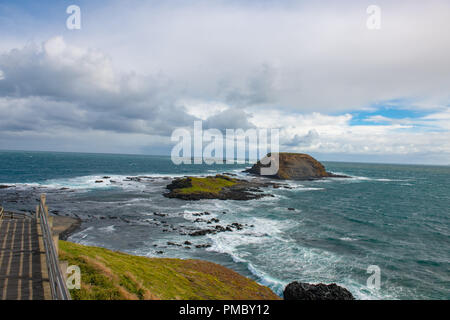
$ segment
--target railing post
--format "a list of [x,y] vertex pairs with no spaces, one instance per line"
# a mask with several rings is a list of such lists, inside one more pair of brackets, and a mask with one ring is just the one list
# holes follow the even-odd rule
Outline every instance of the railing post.
[[45,204],[46,200],[45,194],[41,194],[40,204],[37,210],[39,217],[45,249],[49,277],[52,294],[52,298],[57,300],[61,299],[66,301],[71,299],[66,283],[65,276],[60,268],[58,256],[59,242],[59,236],[55,235],[55,236],[52,235],[53,217],[49,217],[48,208]]
[[39,217],[39,211],[40,205],[36,205],[36,210],[35,217],[38,221]]
[[52,237],[55,247],[56,251],[56,255],[58,258],[59,254],[59,235],[53,235]]
[[60,261],[59,264],[61,271],[63,274],[64,280],[67,281],[67,270],[69,265],[68,261]]

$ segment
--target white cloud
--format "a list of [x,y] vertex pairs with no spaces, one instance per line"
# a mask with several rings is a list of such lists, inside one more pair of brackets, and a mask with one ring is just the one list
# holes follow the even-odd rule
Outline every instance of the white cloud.
[[218,102],[196,101],[180,101],[179,104],[185,108],[187,113],[200,119],[205,120],[210,117],[224,111],[230,107],[224,103]]
[[425,125],[431,125],[441,130],[450,131],[450,107],[447,107],[446,109],[441,112],[433,113],[428,115],[421,118],[421,123]]
[[[317,113],[305,114],[297,114],[276,110],[265,110],[261,113],[255,112],[251,121],[261,128],[281,128],[280,141],[282,145],[282,150],[320,154],[325,158],[329,154],[352,154],[358,159],[358,155],[376,155],[389,157],[396,156],[405,156],[402,161],[414,162],[414,157],[420,156],[419,162],[431,162],[448,164],[450,160],[450,132],[448,128],[450,113],[441,113],[414,119],[392,119],[384,117],[377,117],[376,120],[382,120],[388,123],[383,125],[378,124],[356,125],[351,124],[352,117],[350,114],[334,116]],[[439,126],[444,129],[442,121],[447,121],[447,130],[431,131],[428,127]],[[421,128],[426,123],[427,131]]]
[[66,51],[67,47],[62,37],[58,36],[50,39],[46,42],[43,44],[44,49],[48,56],[53,57],[57,56],[61,56]]
[[[263,5],[218,1],[157,5],[140,1],[125,5],[118,3],[103,9],[103,16],[95,16],[100,23],[91,22],[90,35],[75,40],[96,45],[112,55],[123,68],[149,71],[162,70],[176,84],[182,87],[185,97],[206,101],[215,101],[240,107],[269,105],[304,112],[342,112],[369,107],[373,103],[411,97],[416,108],[426,108],[434,104],[448,103],[450,96],[447,89],[450,85],[450,42],[450,2],[434,0],[425,2],[412,0],[406,5],[390,1],[378,1],[382,11],[382,26],[380,31],[371,31],[366,28],[366,5],[355,1],[327,2],[327,6],[309,2],[270,2]],[[123,21],[133,21],[133,24],[118,24],[111,17],[120,16]]]
[[[140,145],[164,144],[173,127],[192,126],[193,119],[204,119],[207,126],[282,127],[282,142],[294,151],[315,152],[324,154],[343,153],[371,155],[409,155],[428,154],[435,162],[446,163],[449,157],[450,49],[450,3],[446,1],[409,1],[407,6],[389,1],[378,1],[382,11],[381,31],[369,31],[365,26],[366,6],[357,2],[328,2],[329,6],[320,6],[311,2],[268,2],[263,4],[214,1],[190,3],[156,3],[131,0],[128,4],[113,2],[84,16],[83,33],[70,33],[52,38],[33,30],[34,38],[45,40],[42,45],[30,44],[19,46],[19,35],[12,40],[6,29],[0,29],[0,37],[15,46],[0,45],[4,53],[0,55],[0,122],[2,134],[26,143],[17,137],[45,134],[46,128],[52,128],[52,134],[60,137],[60,145],[71,139],[69,132],[84,136],[73,143],[92,145],[95,141],[104,142],[105,131],[115,138],[104,144],[115,150],[114,140],[123,146],[127,140],[131,149],[138,150]],[[376,115],[365,118],[365,125],[352,126],[352,111],[373,110],[382,105],[428,112],[425,117],[397,119]],[[153,143],[144,143],[144,136]]]

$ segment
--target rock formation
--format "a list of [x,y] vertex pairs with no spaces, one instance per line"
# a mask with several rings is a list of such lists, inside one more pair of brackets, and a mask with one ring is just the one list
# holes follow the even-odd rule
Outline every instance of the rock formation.
[[334,283],[328,285],[321,283],[316,285],[312,284],[296,282],[292,282],[285,287],[284,294],[284,299],[287,300],[355,300],[351,292],[345,288],[341,287]]
[[[346,177],[342,176],[336,175],[326,171],[324,166],[318,161],[312,157],[306,154],[294,153],[278,153],[279,163],[279,167],[278,172],[274,175],[264,177],[270,178],[296,180],[312,180],[330,177]],[[265,167],[269,167],[269,164],[265,165],[259,161],[250,168],[246,170],[246,172],[257,175],[261,175],[261,168]],[[271,154],[270,153],[263,159],[263,163],[267,163]]]
[[224,175],[215,175],[217,176],[199,177],[188,177],[175,179],[165,188],[171,191],[163,194],[165,197],[172,198],[177,198],[185,200],[217,199],[224,200],[247,200],[258,199],[264,196],[271,196],[269,195],[254,192],[260,191],[259,187],[268,186],[265,184],[252,182],[229,177]]

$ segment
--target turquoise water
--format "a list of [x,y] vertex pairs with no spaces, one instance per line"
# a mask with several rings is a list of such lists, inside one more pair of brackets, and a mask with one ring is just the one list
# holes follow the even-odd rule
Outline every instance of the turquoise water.
[[[284,285],[293,280],[311,282],[336,282],[348,288],[359,299],[450,299],[450,167],[324,162],[327,170],[352,176],[347,179],[328,179],[317,181],[288,182],[291,188],[266,189],[275,196],[246,202],[211,200],[188,202],[163,197],[164,188],[173,176],[214,174],[221,172],[230,172],[246,177],[241,171],[249,164],[223,165],[173,165],[169,157],[65,153],[25,152],[0,152],[0,183],[15,186],[0,190],[0,202],[5,207],[22,211],[32,210],[39,193],[46,191],[50,208],[55,214],[75,216],[83,219],[82,228],[69,240],[85,244],[98,245],[139,255],[205,259],[222,264],[267,285],[280,294]],[[243,230],[199,237],[189,237],[189,230],[208,227],[207,223],[195,222],[197,212],[210,212],[208,218],[217,217],[223,225],[236,222],[246,225]],[[381,285],[378,289],[366,287],[368,265],[378,265],[381,271]],[[198,245],[206,244],[211,247],[187,249],[170,245],[166,242],[182,243],[187,240]],[[148,176],[137,181],[125,178],[139,175]],[[164,217],[154,215],[153,212],[164,213]]]

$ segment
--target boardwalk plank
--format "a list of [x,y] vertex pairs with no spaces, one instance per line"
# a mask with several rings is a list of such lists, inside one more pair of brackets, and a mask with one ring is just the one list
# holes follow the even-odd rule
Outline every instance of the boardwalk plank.
[[15,219],[13,215],[13,218],[5,218],[0,221],[0,300],[15,300],[42,299],[49,298],[47,293],[49,289],[48,279],[43,277],[43,273],[47,268],[44,249],[42,245],[42,240],[39,235],[39,226],[35,219],[27,218]]

